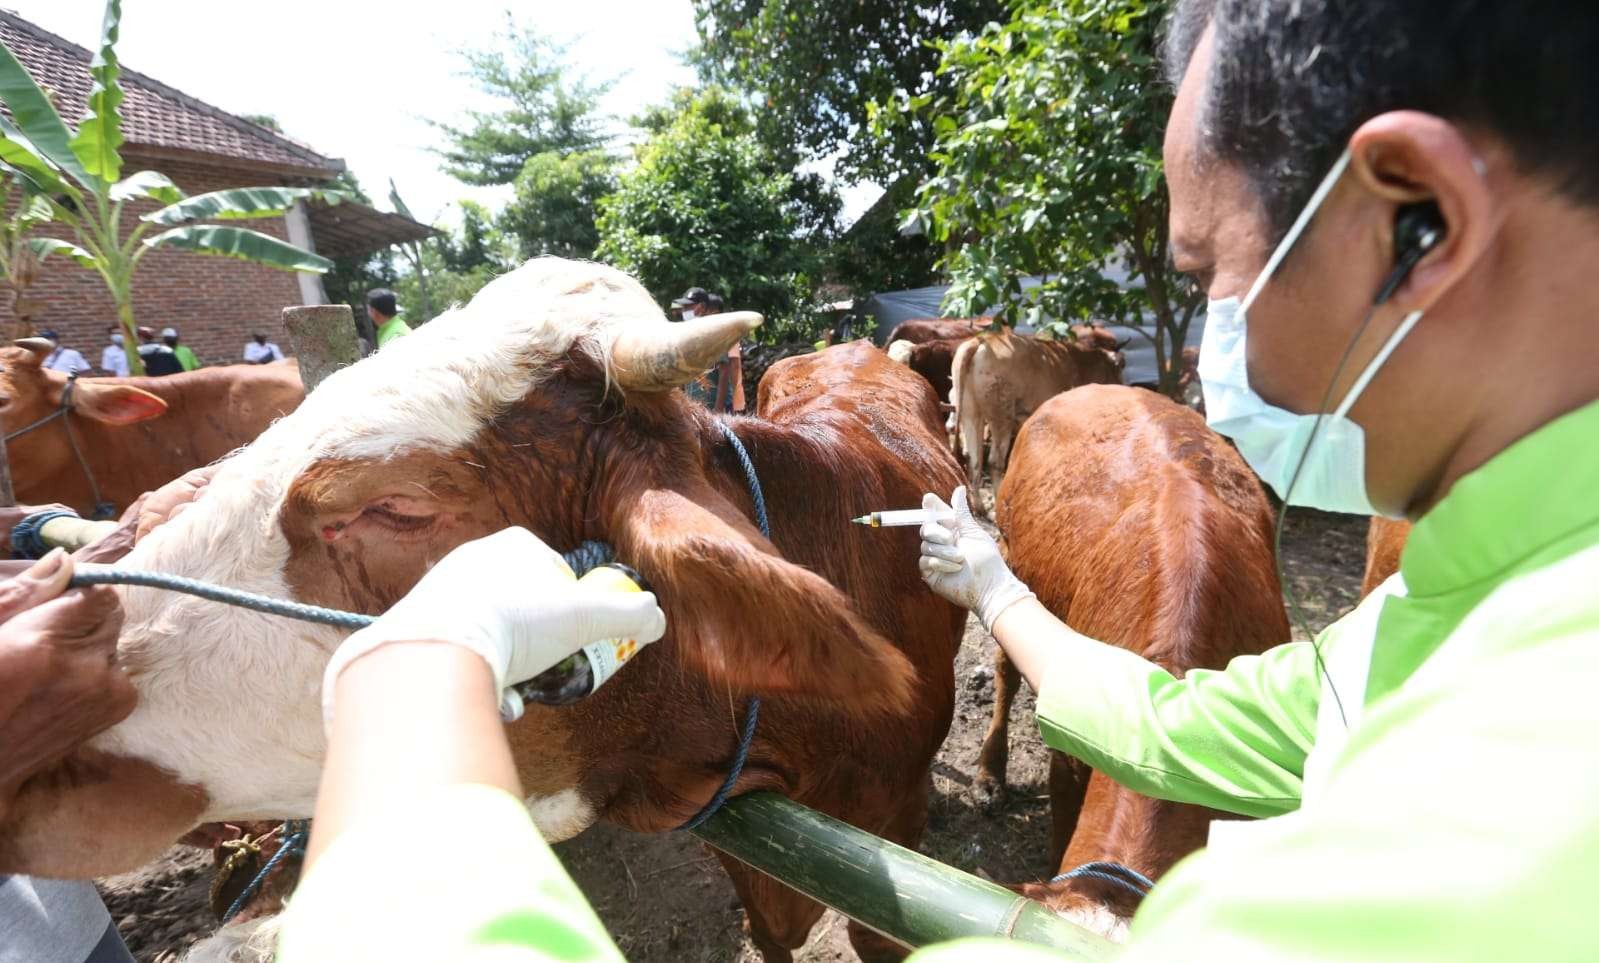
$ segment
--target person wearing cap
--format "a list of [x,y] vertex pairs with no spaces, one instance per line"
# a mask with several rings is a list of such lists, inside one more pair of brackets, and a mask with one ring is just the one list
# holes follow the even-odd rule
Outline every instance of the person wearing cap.
[[141,341],[138,351],[147,376],[163,376],[181,373],[184,369],[172,348],[158,340],[153,328],[146,326],[140,326],[137,331]]
[[79,351],[61,345],[59,333],[52,329],[47,329],[40,332],[40,337],[50,342],[53,349],[42,364],[45,369],[58,371],[69,375],[88,372],[92,370],[90,366]]
[[671,308],[681,314],[681,320],[686,321],[709,314],[708,306],[710,301],[710,294],[704,287],[689,287],[683,295],[672,301]]
[[391,341],[411,333],[411,327],[398,317],[398,311],[396,295],[392,290],[379,288],[369,291],[367,295],[367,312],[375,330],[376,348],[381,348]]
[[284,359],[283,355],[277,345],[269,340],[266,334],[259,332],[255,332],[251,335],[253,340],[244,346],[243,359],[246,363],[257,364],[265,364]]
[[109,342],[102,350],[100,369],[110,376],[127,377],[130,372],[124,342],[124,336],[119,325],[111,323],[106,330]]
[[177,330],[172,327],[166,327],[161,334],[163,343],[172,350],[183,371],[192,371],[201,367],[201,363],[193,351],[186,345],[181,344]]

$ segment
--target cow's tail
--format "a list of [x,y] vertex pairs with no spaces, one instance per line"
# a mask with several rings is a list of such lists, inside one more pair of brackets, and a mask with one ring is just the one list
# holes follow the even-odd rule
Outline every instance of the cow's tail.
[[982,342],[978,337],[962,341],[952,360],[950,399],[955,409],[950,416],[957,456],[964,454],[969,484],[974,491],[981,485],[984,448],[980,405],[976,401],[974,384],[970,372],[973,357]]

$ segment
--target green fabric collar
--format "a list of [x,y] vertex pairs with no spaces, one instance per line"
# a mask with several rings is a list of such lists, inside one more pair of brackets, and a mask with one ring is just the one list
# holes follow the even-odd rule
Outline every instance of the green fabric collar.
[[1420,598],[1454,592],[1476,583],[1500,581],[1521,562],[1568,534],[1599,523],[1599,401],[1554,420],[1518,441],[1457,482],[1449,493],[1415,526],[1401,560],[1401,570],[1409,595]]

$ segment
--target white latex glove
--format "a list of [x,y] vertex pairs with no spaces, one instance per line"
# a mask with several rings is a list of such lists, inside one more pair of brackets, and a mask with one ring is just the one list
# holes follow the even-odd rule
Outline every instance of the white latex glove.
[[590,643],[613,638],[630,638],[641,645],[657,641],[665,632],[665,618],[653,594],[588,591],[578,588],[564,559],[526,529],[513,527],[457,547],[430,569],[407,595],[370,625],[353,633],[337,648],[324,674],[323,695],[324,722],[331,723],[336,678],[356,659],[391,641],[442,641],[460,645],[481,656],[492,670],[503,718],[512,722],[522,714],[522,700],[510,687],[538,675]]
[[932,511],[955,511],[955,522],[928,521],[920,530],[922,540],[919,566],[925,581],[934,592],[953,603],[973,612],[991,633],[994,622],[1005,609],[1018,602],[1035,596],[1009,569],[1002,557],[997,543],[976,523],[969,509],[967,489],[963,486],[954,492],[952,507],[933,493],[924,494],[923,508]]

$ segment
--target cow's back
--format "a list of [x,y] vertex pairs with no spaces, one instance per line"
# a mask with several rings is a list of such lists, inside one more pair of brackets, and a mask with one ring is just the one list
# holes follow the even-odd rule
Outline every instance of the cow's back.
[[1085,634],[1141,652],[1154,640],[1146,655],[1177,671],[1200,666],[1220,668],[1231,655],[1263,649],[1288,638],[1271,545],[1272,523],[1269,503],[1242,459],[1197,414],[1155,393],[1117,386],[1092,385],[1055,397],[1039,409],[1020,431],[1004,486],[997,495],[997,517],[1013,568],[1047,606]]
[[972,337],[991,326],[993,319],[989,315],[959,319],[915,319],[902,322],[893,329],[884,344],[900,340],[918,344],[930,341],[950,339],[958,340]]

